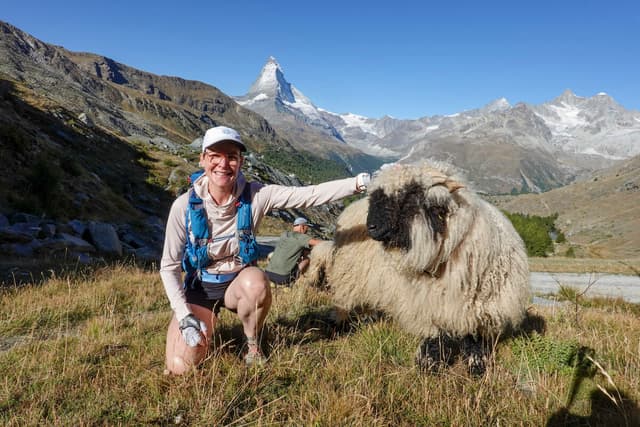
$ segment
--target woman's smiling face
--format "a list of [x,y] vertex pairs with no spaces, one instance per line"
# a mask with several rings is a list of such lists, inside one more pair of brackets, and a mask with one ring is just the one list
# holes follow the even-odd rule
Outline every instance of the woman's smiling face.
[[242,165],[243,159],[240,149],[235,143],[228,141],[224,141],[219,143],[202,153],[200,159],[202,165],[209,180],[209,185],[212,185],[218,189],[230,193],[232,190]]

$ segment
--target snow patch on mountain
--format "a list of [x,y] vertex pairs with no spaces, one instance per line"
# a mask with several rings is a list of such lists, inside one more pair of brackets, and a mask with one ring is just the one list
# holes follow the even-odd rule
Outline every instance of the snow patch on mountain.
[[375,127],[375,120],[359,115],[351,113],[339,115],[344,121],[347,127],[356,127],[360,129],[364,132],[380,137],[382,136]]
[[309,118],[314,121],[318,121],[325,122],[321,115],[316,106],[301,92],[298,89],[291,85],[292,92],[293,96],[293,100],[282,100],[283,103],[289,107],[297,110]]
[[271,56],[264,65],[259,76],[254,82],[246,95],[234,98],[239,104],[255,111],[269,119],[277,121],[280,114],[292,116],[325,134],[338,140],[344,142],[341,135],[330,123],[326,121],[321,112],[301,91],[287,81],[281,67],[275,58]]
[[249,97],[254,97],[259,94],[262,93],[272,97],[276,97],[284,101],[294,103],[295,99],[290,83],[286,81],[282,70],[279,64],[274,57],[270,56],[258,77],[251,87],[247,95]]
[[574,105],[568,105],[565,103],[561,103],[561,105],[548,105],[548,108],[556,114],[554,115],[543,116],[538,114],[545,122],[552,132],[559,133],[563,133],[569,129],[581,126],[587,126],[589,123],[581,116],[582,110]]
[[260,93],[254,97],[247,100],[239,100],[237,101],[239,105],[245,106],[249,106],[254,103],[261,101],[268,100],[269,98],[270,97],[266,94],[264,93]]
[[482,108],[483,111],[488,112],[504,111],[510,109],[511,105],[506,98],[502,97],[500,98],[495,100],[491,102]]

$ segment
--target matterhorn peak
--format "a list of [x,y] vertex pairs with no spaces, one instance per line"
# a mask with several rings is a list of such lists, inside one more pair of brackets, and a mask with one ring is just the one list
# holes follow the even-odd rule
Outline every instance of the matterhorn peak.
[[283,101],[291,102],[295,102],[295,100],[290,83],[285,79],[283,71],[275,57],[269,56],[259,75],[250,88],[247,96],[254,97],[260,95],[272,98],[279,98]]

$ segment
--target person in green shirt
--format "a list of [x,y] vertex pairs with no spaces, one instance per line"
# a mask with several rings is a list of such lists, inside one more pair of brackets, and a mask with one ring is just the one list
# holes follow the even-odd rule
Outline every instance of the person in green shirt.
[[279,285],[289,285],[298,278],[298,276],[306,270],[310,262],[308,254],[312,247],[323,241],[316,239],[306,234],[309,228],[308,222],[305,218],[299,217],[294,220],[293,227],[293,231],[287,231],[281,234],[278,242],[266,268],[267,275],[271,281]]

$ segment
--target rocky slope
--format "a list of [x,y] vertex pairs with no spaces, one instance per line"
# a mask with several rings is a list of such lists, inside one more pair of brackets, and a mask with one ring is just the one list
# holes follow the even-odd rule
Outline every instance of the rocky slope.
[[[0,20],[0,78],[17,82],[42,97],[67,110],[76,117],[81,115],[90,123],[127,140],[153,145],[174,153],[195,141],[209,127],[220,124],[232,126],[242,133],[251,151],[280,159],[291,167],[286,171],[296,173],[311,169],[315,160],[323,160],[311,152],[301,155],[286,138],[278,134],[265,118],[239,105],[231,98],[214,87],[201,82],[185,80],[178,77],[160,76],[138,70],[99,55],[74,52],[41,41]],[[329,164],[320,162],[342,176],[349,175],[342,162]],[[307,181],[312,175],[303,176]]]
[[636,156],[615,167],[600,171],[590,178],[540,194],[530,194],[513,197],[495,197],[490,200],[503,209],[513,212],[546,216],[558,213],[556,224],[560,230],[564,232],[569,242],[577,248],[576,255],[598,258],[640,258],[640,156]]

